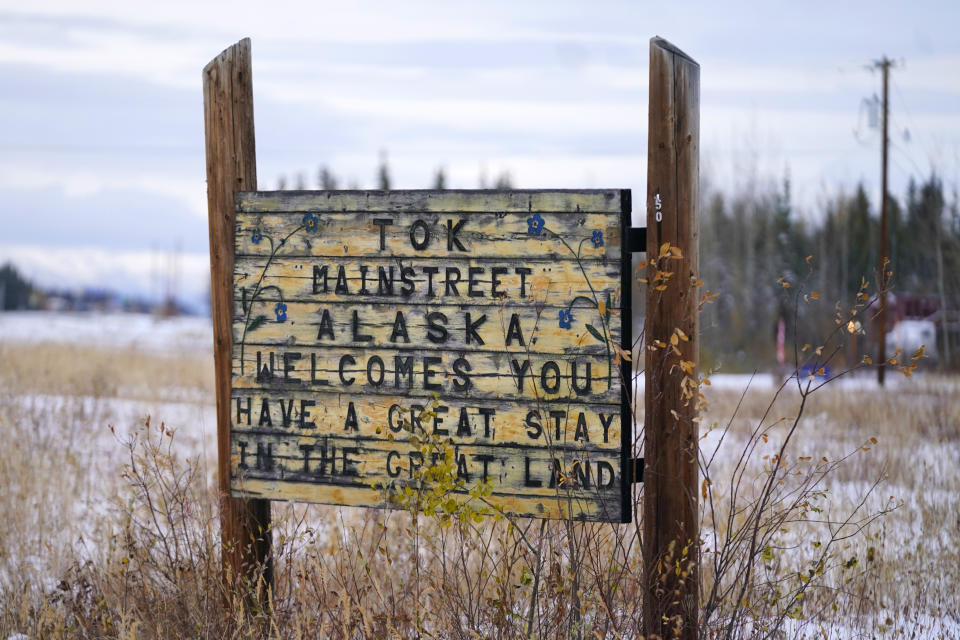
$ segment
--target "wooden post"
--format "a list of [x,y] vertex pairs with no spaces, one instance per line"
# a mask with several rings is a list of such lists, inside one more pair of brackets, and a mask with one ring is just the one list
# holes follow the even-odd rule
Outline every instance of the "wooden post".
[[881,219],[878,285],[879,298],[879,311],[877,323],[879,328],[877,338],[877,373],[879,386],[884,386],[885,379],[886,357],[887,307],[887,290],[889,286],[887,275],[890,267],[888,263],[889,245],[888,199],[887,194],[888,164],[888,88],[889,70],[893,62],[885,57],[875,64],[882,69],[883,81],[882,134],[882,168],[880,201],[881,209]]
[[[684,379],[696,380],[698,363],[699,117],[699,64],[664,39],[652,38],[650,48],[647,211],[647,256],[649,261],[646,305],[644,523],[643,551],[646,570],[644,609],[647,637],[696,639],[698,630],[699,577],[698,476],[698,426],[696,422],[696,386]],[[682,258],[658,258],[665,243],[680,250]],[[658,270],[673,273],[665,280],[655,281]]]
[[203,82],[211,274],[211,306],[213,327],[217,420],[218,473],[221,498],[221,530],[223,569],[228,580],[244,577],[255,580],[262,575],[264,582],[259,586],[269,586],[273,580],[270,556],[270,504],[268,500],[257,499],[245,500],[230,497],[230,456],[233,290],[235,191],[256,190],[256,175],[250,39],[246,38],[226,49],[203,69]]

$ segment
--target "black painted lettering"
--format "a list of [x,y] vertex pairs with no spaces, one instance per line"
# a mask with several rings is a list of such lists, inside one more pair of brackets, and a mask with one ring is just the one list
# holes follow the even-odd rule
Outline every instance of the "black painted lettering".
[[354,477],[360,474],[354,465],[359,461],[348,456],[359,454],[359,449],[356,447],[344,447],[341,451],[341,475]]
[[394,360],[395,387],[398,388],[401,386],[401,380],[404,375],[407,375],[406,388],[412,388],[414,371],[413,362],[413,356],[406,357],[397,355]]
[[310,473],[309,461],[310,461],[309,455],[312,451],[314,447],[311,443],[306,445],[299,445],[299,449],[303,452],[303,473]]
[[265,447],[263,443],[257,443],[256,462],[255,466],[258,470],[265,471],[272,471],[273,467],[273,462],[272,443],[267,443]]
[[574,438],[575,441],[581,441],[590,442],[586,420],[585,413],[581,411],[579,415]]
[[347,378],[345,375],[345,365],[352,366],[356,364],[356,360],[352,355],[346,354],[340,357],[340,359],[338,368],[339,378],[341,382],[344,386],[351,386],[355,381],[354,377]]
[[344,425],[344,431],[359,431],[356,411],[353,402],[349,402]]
[[439,273],[439,268],[431,266],[423,266],[422,271],[427,274],[428,280],[428,284],[427,297],[435,297],[435,294],[433,286],[433,276]]
[[585,363],[586,371],[586,382],[582,387],[578,383],[578,374],[577,376],[578,363],[574,360],[571,364],[571,384],[573,389],[577,395],[586,395],[592,392],[592,363],[590,362]]
[[360,295],[368,295],[370,291],[366,288],[367,272],[370,268],[366,265],[360,265],[359,269],[361,276],[361,287],[359,291]]
[[408,453],[409,467],[409,475],[410,479],[414,479],[415,472],[419,470],[423,465],[423,454],[418,451],[411,451]]
[[[411,244],[415,250],[421,251],[426,249],[429,245],[431,238],[430,230],[428,224],[424,221],[418,218],[411,226],[409,232],[409,236]],[[418,235],[422,235],[422,238],[418,239]]]
[[530,363],[529,359],[523,361],[522,365],[518,360],[513,359],[511,362],[511,366],[513,370],[517,384],[518,393],[523,391],[524,377],[526,373],[530,370]]
[[575,460],[572,465],[573,471],[573,480],[576,486],[582,489],[589,489],[591,486],[591,467],[589,461],[585,463],[579,460]]
[[391,466],[391,463],[394,458],[399,458],[400,454],[397,452],[392,450],[388,452],[386,462],[386,470],[389,477],[394,478],[399,476],[401,470],[400,468]]
[[[542,366],[541,373],[541,389],[547,393],[556,393],[560,390],[561,378],[559,365],[554,360],[549,360]],[[550,379],[551,374],[553,378],[551,383]]]
[[486,321],[487,317],[485,314],[474,322],[471,321],[471,314],[466,311],[465,318],[465,341],[468,345],[472,343],[472,340],[478,344],[483,346],[484,342],[477,332],[477,329]]
[[458,454],[457,457],[457,478],[469,483],[471,478],[467,468],[466,458],[466,454]]
[[268,398],[263,398],[261,401],[261,409],[259,421],[258,426],[268,426],[272,427],[272,420],[270,415],[269,406],[269,402]]
[[[399,405],[393,404],[388,410],[388,427],[393,433],[398,433],[403,429],[402,418],[399,417],[403,409]],[[395,418],[395,413],[396,411],[397,417]]]
[[414,280],[415,272],[413,268],[405,266],[401,268],[400,275],[402,284],[401,291],[401,295],[404,297],[408,297],[412,295],[415,289],[415,284]]
[[285,384],[292,384],[299,385],[302,381],[296,378],[291,378],[289,374],[291,371],[295,371],[295,365],[294,363],[302,357],[301,352],[284,352],[282,357],[283,363],[283,379]]
[[432,342],[436,344],[443,344],[449,339],[449,333],[445,326],[449,320],[443,312],[431,312],[426,315],[427,327],[427,338]]
[[466,357],[460,356],[454,361],[452,366],[455,376],[456,376],[452,382],[453,389],[459,392],[468,391],[472,386],[472,380],[468,372],[473,369]]
[[318,379],[316,376],[317,367],[316,365],[317,353],[311,353],[311,376],[310,380],[311,384],[322,386],[329,386],[329,381],[325,379]]
[[520,318],[518,313],[512,313],[505,340],[505,346],[511,346],[514,340],[517,340],[520,346],[526,346],[521,330],[520,323]]
[[[236,421],[236,425],[241,425],[242,421],[241,416],[246,415],[246,422],[249,426],[251,418],[251,398],[237,398],[236,400],[237,404]],[[246,402],[246,407],[244,408],[241,403],[244,399]]]
[[385,236],[385,228],[393,224],[393,219],[379,218],[372,219],[372,223],[379,227],[379,250],[382,251],[386,249]]
[[527,413],[525,420],[526,430],[528,437],[535,440],[540,438],[543,432],[542,426],[539,420],[539,415],[537,411],[532,410]]
[[306,429],[314,427],[313,423],[307,421],[310,416],[309,407],[315,406],[315,401],[302,399],[300,403],[300,414],[299,425],[301,429]]
[[323,265],[321,268],[314,264],[312,272],[312,293],[315,294],[321,293],[320,286],[320,281],[322,277],[323,286],[322,290],[323,294],[328,292],[328,265]]
[[456,436],[460,437],[471,437],[472,435],[467,407],[463,406],[460,410],[460,414]]
[[443,419],[439,417],[441,413],[445,414],[449,412],[449,407],[442,405],[434,407],[433,426],[433,434],[440,436],[449,436],[449,430],[444,428],[439,427],[443,423]]
[[498,286],[503,283],[498,276],[507,274],[509,270],[507,267],[491,267],[491,297],[496,298],[505,296],[506,292],[498,290]]
[[256,352],[256,359],[257,363],[256,368],[257,372],[256,381],[261,382],[272,380],[274,376],[274,353],[270,351],[269,358],[269,366],[262,362],[261,350]]
[[[383,360],[377,355],[372,355],[367,362],[367,377],[368,383],[378,387],[382,385],[385,375],[385,366]],[[375,378],[374,370],[379,368],[379,371]]]
[[425,433],[421,420],[421,416],[424,412],[424,408],[422,405],[412,404],[410,411],[410,420],[411,432],[418,432]]
[[327,475],[328,467],[330,475],[336,474],[336,446],[330,446],[328,450],[328,444],[325,440],[324,444],[318,446],[320,455],[319,460],[319,464],[315,471],[316,475],[323,476]]
[[471,266],[468,269],[468,297],[483,297],[485,296],[484,292],[477,289],[476,287],[479,286],[479,281],[477,277],[481,275],[485,272],[485,267]]
[[564,420],[566,417],[566,412],[559,410],[551,410],[549,413],[550,417],[554,419],[555,433],[555,441],[561,441],[561,420]]
[[486,482],[488,479],[488,465],[496,459],[493,455],[485,454],[480,454],[478,455],[474,455],[473,458],[481,462],[483,466],[482,478],[482,482]]
[[526,297],[526,276],[532,273],[531,269],[527,267],[515,267],[515,273],[521,275],[521,288],[520,297]]
[[460,297],[456,286],[461,280],[461,273],[459,268],[455,267],[447,267],[445,271],[445,291],[444,295],[449,296],[453,296]]
[[565,482],[565,475],[563,472],[561,464],[559,460],[553,457],[552,462],[552,468],[548,488],[555,488],[558,486],[563,486]]
[[332,340],[335,340],[335,336],[334,332],[332,319],[328,309],[323,309],[318,329],[317,340],[320,340],[326,337]]
[[247,441],[238,441],[237,443],[240,449],[240,456],[239,469],[247,469],[246,457]]
[[338,269],[337,279],[335,287],[335,293],[339,295],[349,295],[345,266],[340,265]]
[[478,413],[484,416],[484,437],[489,439],[494,437],[494,431],[491,427],[491,421],[496,413],[496,409],[485,407],[478,408]]
[[603,439],[604,443],[608,443],[609,439],[609,429],[616,414],[612,414],[608,415],[603,413],[599,413],[599,416],[603,430]]
[[447,220],[447,247],[448,251],[453,251],[454,244],[460,252],[466,252],[467,250],[457,237],[458,234],[465,223],[465,219],[461,218],[454,226],[452,218]]
[[292,419],[294,399],[290,398],[285,405],[282,399],[279,401],[281,410],[282,421],[283,427],[290,427]]
[[530,469],[530,458],[525,456],[524,459],[524,486],[529,487],[541,487],[543,482],[532,477]]
[[432,382],[433,377],[438,371],[431,369],[431,365],[439,365],[442,361],[442,357],[431,356],[423,358],[423,381],[424,389],[430,391],[437,391],[442,390],[442,384]]
[[394,296],[395,294],[394,287],[395,275],[394,271],[395,267],[390,265],[388,270],[381,266],[378,267],[378,295],[385,296]]
[[390,337],[390,341],[396,343],[398,338],[402,338],[404,343],[409,343],[410,341],[407,330],[405,318],[402,311],[397,311],[392,332]]
[[[597,487],[601,489],[605,489],[613,487],[615,478],[615,472],[613,466],[605,461],[601,460],[597,462]],[[608,480],[604,480],[605,476]]]
[[352,339],[355,342],[368,342],[373,340],[373,335],[360,334],[359,319],[359,313],[356,309],[352,311],[352,319],[351,323]]

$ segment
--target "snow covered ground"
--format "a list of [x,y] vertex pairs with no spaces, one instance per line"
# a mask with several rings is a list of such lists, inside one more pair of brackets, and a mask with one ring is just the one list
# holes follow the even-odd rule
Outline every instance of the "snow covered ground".
[[[811,410],[806,438],[815,451],[800,451],[798,455],[840,455],[877,434],[881,442],[870,451],[887,475],[886,485],[876,495],[881,503],[892,495],[902,506],[887,518],[881,537],[873,542],[898,570],[910,570],[912,575],[931,576],[918,583],[891,573],[886,591],[894,603],[913,611],[912,618],[892,616],[897,634],[881,633],[877,637],[919,637],[960,636],[956,611],[944,611],[937,617],[935,603],[956,604],[958,567],[942,567],[940,558],[956,559],[960,533],[958,510],[960,451],[955,401],[960,380],[921,372],[908,378],[892,371],[883,390],[877,387],[875,374],[843,377],[828,385],[838,399]],[[55,448],[69,452],[79,478],[68,483],[67,473],[55,483],[4,487],[8,494],[22,490],[34,503],[23,509],[21,529],[9,533],[0,522],[0,537],[16,535],[52,546],[59,540],[69,549],[79,539],[89,539],[86,523],[109,516],[110,480],[124,463],[122,442],[144,424],[147,416],[176,430],[178,451],[200,458],[211,475],[216,465],[214,397],[209,382],[183,381],[168,375],[163,383],[147,384],[121,379],[119,384],[108,385],[104,394],[91,393],[82,383],[72,388],[46,389],[43,379],[17,385],[17,389],[0,388],[0,445],[11,431],[11,421],[17,421],[19,457],[27,458]],[[210,317],[157,318],[141,314],[16,312],[0,314],[0,347],[41,349],[43,345],[86,346],[112,354],[142,354],[148,366],[168,355],[190,355],[191,367],[212,367],[212,333]],[[712,375],[704,393],[719,414],[701,424],[701,450],[709,457],[721,443],[724,423],[714,426],[714,420],[731,411],[744,388],[758,398],[753,407],[765,405],[779,383],[770,373]],[[862,494],[867,482],[881,470],[862,466],[862,471],[838,478],[830,490],[841,503]],[[718,458],[743,448],[752,419],[747,412],[724,438]],[[51,555],[37,552],[21,559],[50,581],[61,567]],[[782,425],[769,428],[770,441],[759,448],[764,456],[775,452]],[[864,400],[867,409],[852,411],[843,405],[844,394]],[[923,603],[911,590],[924,588],[924,584],[934,584]],[[830,630],[827,637],[844,638],[843,628]],[[2,574],[10,568],[0,565],[0,583],[11,578]],[[784,395],[796,399],[795,382]],[[89,375],[79,362],[77,377]],[[919,427],[923,435],[907,433]]]
[[186,316],[162,318],[147,314],[129,313],[73,313],[28,311],[0,313],[0,343],[32,343],[45,342],[78,343],[96,346],[137,349],[155,352],[212,352],[212,327],[210,318],[203,316]]

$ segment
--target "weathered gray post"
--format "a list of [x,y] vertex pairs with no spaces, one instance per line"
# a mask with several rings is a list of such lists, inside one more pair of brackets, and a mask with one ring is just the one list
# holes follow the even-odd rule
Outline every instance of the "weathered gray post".
[[[648,264],[645,336],[645,382],[644,557],[647,576],[644,606],[647,637],[695,639],[697,635],[699,586],[698,469],[698,426],[696,422],[696,387],[690,383],[698,374],[699,87],[699,64],[664,39],[653,38],[650,43],[647,214],[647,250]],[[663,254],[665,242],[681,254]]]
[[270,547],[270,501],[261,499],[240,499],[230,497],[231,376],[232,346],[235,191],[256,190],[256,171],[250,40],[246,38],[225,50],[203,69],[203,82],[211,275],[211,306],[214,334],[214,353],[217,417],[218,475],[222,503],[221,512],[222,555],[225,575],[231,580],[239,577],[258,578],[261,568],[266,585],[271,584]]

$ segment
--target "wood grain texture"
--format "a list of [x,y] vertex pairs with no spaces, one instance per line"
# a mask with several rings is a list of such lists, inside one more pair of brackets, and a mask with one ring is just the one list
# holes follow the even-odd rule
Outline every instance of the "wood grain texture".
[[[699,543],[698,514],[698,433],[695,398],[685,397],[683,379],[687,375],[679,365],[680,359],[694,364],[690,377],[696,380],[698,357],[699,105],[699,65],[676,47],[657,37],[650,42],[650,74],[647,215],[648,282],[654,283],[661,247],[666,243],[681,250],[683,259],[660,261],[660,268],[673,273],[663,290],[648,284],[645,334],[646,352],[644,504],[644,557],[647,576],[644,610],[649,637],[696,639],[697,635]],[[683,579],[672,570],[677,561],[687,567],[692,560],[692,569]],[[670,339],[678,329],[690,340]],[[678,620],[682,623],[679,635],[674,632]],[[654,348],[657,341],[666,347]]]
[[[385,506],[385,486],[411,481],[408,437],[393,428],[402,413],[413,428],[420,411],[438,412],[427,435],[437,435],[458,453],[458,475],[468,487],[480,481],[479,467],[498,468],[490,500],[511,515],[618,520],[624,519],[621,413],[624,398],[615,347],[623,348],[622,307],[624,193],[618,190],[589,191],[271,192],[237,194],[233,294],[233,490],[237,494],[362,506]],[[351,461],[340,460],[340,474],[317,474],[311,452],[333,442]],[[556,475],[579,478],[579,484],[551,482]]]
[[218,476],[219,488],[223,496],[221,512],[221,533],[224,570],[229,580],[245,574],[249,577],[257,576],[257,567],[263,567],[266,584],[272,581],[270,561],[270,505],[268,501],[257,499],[249,500],[230,497],[230,452],[231,352],[232,348],[235,191],[256,189],[255,144],[251,68],[251,44],[248,38],[223,51],[203,69],[204,116],[211,273],[211,306],[214,340],[214,356],[217,417]]

